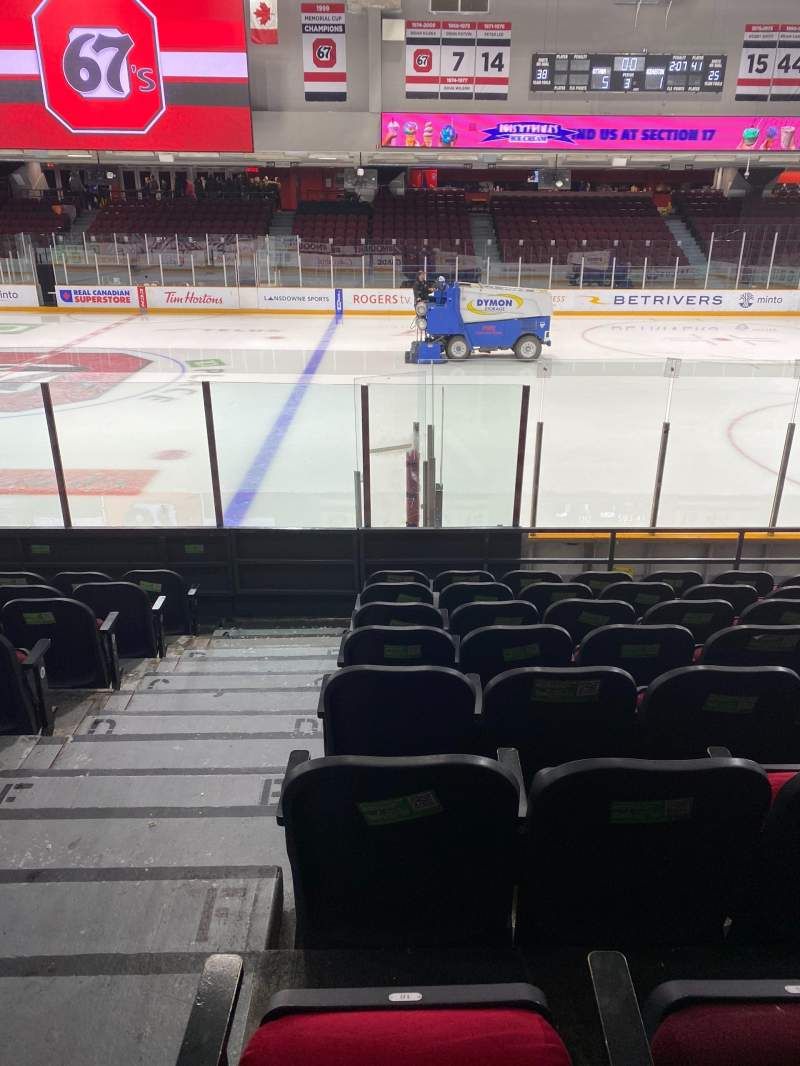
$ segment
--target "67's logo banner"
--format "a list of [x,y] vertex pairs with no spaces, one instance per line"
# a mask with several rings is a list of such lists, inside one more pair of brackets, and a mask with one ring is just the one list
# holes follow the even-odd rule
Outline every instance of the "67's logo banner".
[[347,79],[345,35],[345,3],[301,3],[301,26],[303,49],[304,88],[306,101],[345,101],[347,97]]

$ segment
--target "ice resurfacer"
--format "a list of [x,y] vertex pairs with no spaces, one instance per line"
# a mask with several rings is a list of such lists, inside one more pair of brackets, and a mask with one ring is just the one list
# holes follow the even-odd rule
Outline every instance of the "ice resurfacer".
[[543,345],[550,345],[551,296],[547,290],[528,288],[503,288],[496,286],[451,284],[435,289],[427,304],[417,305],[419,336],[406,354],[406,362],[417,363],[467,359],[474,352],[487,353],[499,350],[512,350],[518,359],[529,361],[538,360]]

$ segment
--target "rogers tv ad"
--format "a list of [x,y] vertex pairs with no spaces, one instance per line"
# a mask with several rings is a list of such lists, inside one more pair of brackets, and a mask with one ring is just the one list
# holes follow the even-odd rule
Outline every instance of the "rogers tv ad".
[[79,149],[104,150],[250,152],[253,147],[244,14],[241,0],[194,0],[189,4],[175,0],[0,0],[0,147],[45,150]]

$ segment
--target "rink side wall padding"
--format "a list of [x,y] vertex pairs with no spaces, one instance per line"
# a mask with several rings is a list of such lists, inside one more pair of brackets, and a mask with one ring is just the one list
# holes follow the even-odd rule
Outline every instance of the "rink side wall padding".
[[[414,316],[412,291],[408,289],[330,288],[258,288],[121,285],[95,286],[56,286],[57,307],[41,307],[37,285],[22,285],[0,285],[0,310],[71,311],[128,311],[140,313],[248,313],[363,316]],[[551,289],[554,316],[665,315],[725,315],[729,316],[800,315],[800,290],[718,290],[676,289],[648,290],[630,289],[606,290],[588,289]]]

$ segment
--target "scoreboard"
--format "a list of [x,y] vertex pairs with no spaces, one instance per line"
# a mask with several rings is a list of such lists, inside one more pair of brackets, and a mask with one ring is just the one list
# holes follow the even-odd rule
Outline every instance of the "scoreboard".
[[621,54],[551,53],[532,55],[531,90],[551,92],[607,92],[722,93],[726,62],[726,55],[629,53]]

